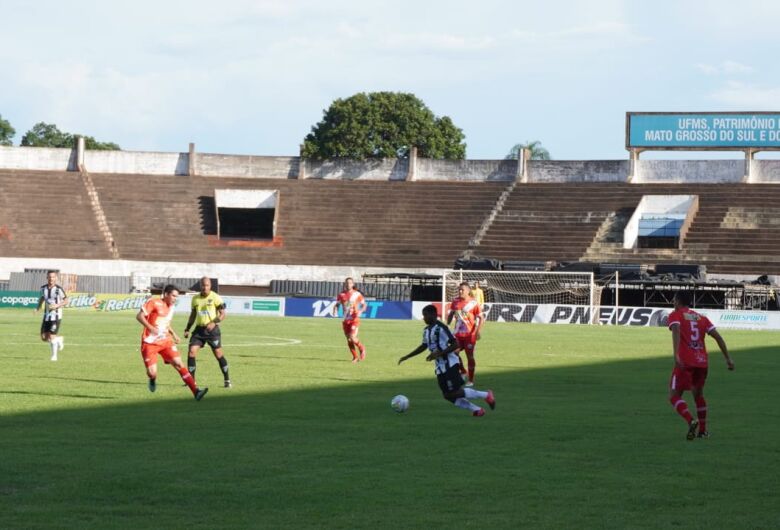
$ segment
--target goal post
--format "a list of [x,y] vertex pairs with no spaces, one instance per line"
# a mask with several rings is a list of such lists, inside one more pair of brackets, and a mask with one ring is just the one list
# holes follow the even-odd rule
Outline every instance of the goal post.
[[507,308],[513,304],[520,306],[530,305],[535,306],[579,306],[584,315],[587,307],[586,323],[597,323],[602,290],[605,286],[603,282],[597,280],[592,272],[509,271],[448,270],[444,272],[442,280],[442,307],[446,317],[446,305],[458,295],[458,288],[461,283],[467,283],[473,288],[477,282],[484,293],[485,304],[504,304]]

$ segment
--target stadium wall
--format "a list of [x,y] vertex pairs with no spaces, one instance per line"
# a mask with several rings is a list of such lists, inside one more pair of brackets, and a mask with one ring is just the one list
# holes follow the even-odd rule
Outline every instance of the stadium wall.
[[4,169],[25,170],[62,171],[77,171],[77,164],[76,160],[77,154],[75,149],[31,147],[8,147],[0,146],[0,168]]
[[610,161],[565,161],[531,160],[527,162],[528,182],[548,183],[553,182],[626,182],[629,170],[629,161],[614,160]]
[[68,274],[106,276],[131,276],[135,274],[144,274],[151,277],[174,278],[198,278],[204,275],[219,279],[220,285],[236,285],[266,287],[270,285],[271,280],[283,278],[289,280],[330,281],[351,277],[359,278],[364,274],[374,274],[397,273],[442,274],[442,269],[435,268],[405,269],[380,267],[321,266],[208,263],[164,262],[117,260],[88,260],[45,258],[11,258],[1,257],[0,262],[0,279],[8,279],[12,273],[27,269],[58,270]]
[[746,173],[745,160],[638,160],[635,175],[633,182],[640,183],[739,183],[743,181]]
[[[518,160],[455,160],[415,159],[413,164],[407,159],[355,161],[345,160],[302,160],[298,157],[255,156],[197,153],[193,152],[172,153],[129,151],[84,151],[84,168],[92,173],[168,175],[173,176],[191,174],[210,177],[278,178],[282,179],[299,178],[356,180],[485,181],[511,181],[523,178],[529,182],[549,183],[562,182],[624,182],[628,180],[630,165],[629,160],[528,160],[525,175],[518,169]],[[752,160],[747,168],[744,160],[637,160],[633,183],[735,183],[744,181],[749,168],[751,183],[780,183],[780,160]],[[25,147],[0,147],[0,169],[56,171],[77,171],[77,149],[60,149]]]

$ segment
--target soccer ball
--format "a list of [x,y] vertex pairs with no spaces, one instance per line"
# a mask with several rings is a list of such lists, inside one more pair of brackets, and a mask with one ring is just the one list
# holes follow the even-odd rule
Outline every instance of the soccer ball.
[[410,404],[409,400],[406,396],[402,395],[398,395],[393,397],[391,401],[391,405],[392,409],[398,413],[402,413],[408,410]]

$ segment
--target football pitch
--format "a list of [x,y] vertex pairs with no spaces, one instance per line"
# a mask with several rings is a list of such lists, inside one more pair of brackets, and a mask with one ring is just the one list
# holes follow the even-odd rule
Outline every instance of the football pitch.
[[[223,389],[218,365],[207,348],[199,353],[197,380],[211,392],[196,403],[173,369],[161,365],[157,393],[149,393],[138,347],[140,328],[133,315],[66,311],[62,329],[66,344],[58,362],[50,362],[48,346],[38,339],[40,317],[23,310],[0,310],[0,528],[580,528],[780,528],[780,435],[778,377],[780,362],[777,333],[721,330],[737,366],[729,373],[713,340],[708,343],[711,359],[707,391],[711,439],[685,441],[686,426],[666,400],[671,365],[671,334],[664,328],[617,328],[609,326],[558,326],[487,323],[477,350],[477,389],[494,389],[498,407],[479,419],[443,400],[424,354],[397,366],[397,359],[421,343],[422,322],[363,321],[360,334],[369,351],[366,362],[351,365],[338,320],[230,316],[221,328],[234,388]],[[395,414],[388,403],[399,392],[411,398],[410,411]],[[181,334],[186,316],[178,316],[174,326]]]

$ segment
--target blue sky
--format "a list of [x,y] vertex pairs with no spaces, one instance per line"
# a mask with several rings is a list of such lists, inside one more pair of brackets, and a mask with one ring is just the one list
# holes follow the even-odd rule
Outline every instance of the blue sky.
[[673,1],[635,2],[611,0],[527,2],[523,1],[405,1],[305,0],[74,2],[0,0],[0,114],[16,128],[15,144],[36,121],[54,123],[64,131],[84,133],[130,150],[185,151],[192,140],[200,152],[295,156],[303,138],[334,99],[365,91],[402,91],[415,93],[438,115],[448,115],[465,132],[469,159],[501,159],[515,143],[539,139],[556,159],[625,159],[625,111],[779,111],[780,103],[779,38],[780,2]]

